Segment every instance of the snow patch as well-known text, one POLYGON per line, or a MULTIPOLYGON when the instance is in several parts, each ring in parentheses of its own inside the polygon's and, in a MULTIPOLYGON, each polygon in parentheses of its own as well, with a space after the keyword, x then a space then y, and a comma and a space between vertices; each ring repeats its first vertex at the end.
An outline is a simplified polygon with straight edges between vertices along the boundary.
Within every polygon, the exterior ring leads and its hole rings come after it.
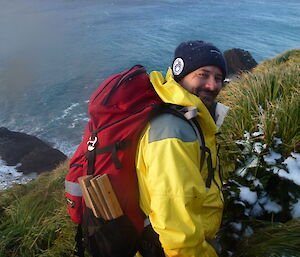
POLYGON ((300 186, 300 154, 298 153, 292 153, 291 156, 286 159, 283 163, 286 164, 288 171, 288 172, 282 169, 279 169, 278 171, 278 175, 281 177, 288 179, 292 181, 296 184, 300 186))
POLYGON ((254 230, 249 226, 247 226, 245 230, 243 235, 244 237, 248 237, 252 235, 254 232, 254 230))
POLYGON ((277 146, 281 144, 282 144, 282 140, 280 138, 274 137, 275 146, 277 146))
POLYGON ((248 168, 257 167, 259 163, 259 161, 257 157, 254 157, 250 163, 248 164, 248 168))
POLYGON ((297 203, 296 203, 292 206, 292 210, 291 212, 293 219, 298 218, 300 217, 300 198, 297 203))
POLYGON ((271 164, 275 164, 276 162, 276 160, 280 159, 282 157, 281 154, 277 153, 271 149, 270 148, 270 153, 268 155, 264 155, 263 157, 265 162, 271 164))
POLYGON ((264 208, 267 212, 272 213, 279 213, 282 209, 282 207, 275 202, 269 199, 268 199, 266 203, 264 204, 264 208))
POLYGON ((246 207, 245 203, 241 201, 237 200, 234 200, 234 204, 239 204, 245 207, 246 207))
POLYGON ((254 137, 257 137, 264 134, 263 131, 260 131, 252 133, 253 138, 254 137))
POLYGON ((238 188, 240 189, 240 199, 243 201, 245 201, 249 203, 250 204, 254 204, 257 200, 257 193, 252 191, 247 187, 242 187, 238 188))
POLYGON ((260 204, 258 203, 260 202, 256 202, 256 203, 253 207, 251 211, 251 215, 255 216, 253 217, 260 216, 263 212, 263 210, 260 204))
POLYGON ((263 148, 263 146, 260 142, 256 142, 254 145, 254 151, 259 154, 260 154, 263 148))
POLYGON ((259 165, 259 161, 258 157, 254 156, 252 156, 248 161, 244 167, 239 168, 236 172, 236 174, 242 177, 244 177, 246 174, 248 168, 258 167, 257 166, 259 165))
POLYGON ((230 225, 236 232, 240 232, 242 229, 242 223, 238 222, 231 222, 230 225))
POLYGON ((263 184, 258 180, 260 179, 255 179, 253 182, 254 186, 257 187, 263 188, 263 184))

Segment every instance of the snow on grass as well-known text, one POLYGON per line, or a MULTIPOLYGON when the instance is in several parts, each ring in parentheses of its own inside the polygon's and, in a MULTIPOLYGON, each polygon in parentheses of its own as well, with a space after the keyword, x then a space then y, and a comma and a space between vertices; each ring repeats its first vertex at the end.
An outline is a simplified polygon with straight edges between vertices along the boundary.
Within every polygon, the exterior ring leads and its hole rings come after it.
POLYGON ((283 156, 281 154, 277 153, 271 149, 270 148, 270 153, 268 155, 264 155, 263 157, 265 162, 270 164, 274 164, 277 162, 275 161, 279 159, 283 156))
POLYGON ((244 136, 245 139, 248 140, 251 138, 251 134, 247 131, 245 131, 244 136))
POLYGON ((263 184, 258 180, 260 179, 256 179, 252 181, 254 182, 253 183, 255 187, 258 187, 263 188, 263 184))
POLYGON ((257 200, 257 193, 252 191, 249 191, 251 190, 247 187, 243 187, 243 186, 239 188, 240 190, 240 199, 243 201, 245 201, 249 203, 250 204, 254 204, 257 200))
POLYGON ((240 222, 231 222, 230 225, 236 232, 240 232, 242 229, 242 223, 240 222))
POLYGON ((278 212, 282 211, 282 207, 280 205, 273 201, 268 198, 266 202, 263 207, 264 207, 265 210, 270 213, 280 213, 278 212))
POLYGON ((291 212, 293 219, 298 218, 300 217, 300 198, 297 203, 292 206, 292 208, 293 208, 291 212))
POLYGON ((244 237, 248 237, 252 235, 254 232, 254 230, 249 226, 247 226, 245 230, 243 235, 244 237))
POLYGON ((259 164, 259 160, 256 156, 252 156, 248 161, 245 166, 242 167, 237 170, 236 173, 239 176, 244 177, 246 173, 248 168, 257 167, 259 164))
POLYGON ((275 146, 277 146, 283 143, 281 139, 276 137, 274 137, 275 146))
POLYGON ((254 137, 258 137, 257 136, 263 135, 263 131, 257 131, 259 132, 255 132, 251 135, 254 137))
POLYGON ((246 206, 244 202, 237 200, 234 201, 235 204, 239 204, 245 207, 246 206))
POLYGON ((255 142, 254 145, 254 151, 259 154, 262 152, 263 146, 260 142, 255 142))
POLYGON ((261 215, 263 213, 263 209, 260 204, 261 203, 257 202, 256 203, 252 208, 251 212, 249 211, 248 211, 250 215, 256 217, 261 215))
POLYGON ((288 171, 288 172, 282 169, 279 169, 278 171, 278 175, 281 177, 288 179, 292 181, 296 184, 300 186, 300 154, 298 153, 292 153, 291 156, 286 159, 283 163, 286 164, 288 171))

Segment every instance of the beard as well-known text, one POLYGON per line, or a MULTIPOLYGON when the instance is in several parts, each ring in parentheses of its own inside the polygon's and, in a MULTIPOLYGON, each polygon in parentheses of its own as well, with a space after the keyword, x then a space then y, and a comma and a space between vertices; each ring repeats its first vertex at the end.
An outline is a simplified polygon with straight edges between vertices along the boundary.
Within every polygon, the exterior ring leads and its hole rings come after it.
POLYGON ((194 95, 195 95, 203 102, 206 107, 210 107, 214 102, 219 92, 220 91, 214 90, 216 91, 205 90, 198 88, 197 87, 194 91, 194 95))

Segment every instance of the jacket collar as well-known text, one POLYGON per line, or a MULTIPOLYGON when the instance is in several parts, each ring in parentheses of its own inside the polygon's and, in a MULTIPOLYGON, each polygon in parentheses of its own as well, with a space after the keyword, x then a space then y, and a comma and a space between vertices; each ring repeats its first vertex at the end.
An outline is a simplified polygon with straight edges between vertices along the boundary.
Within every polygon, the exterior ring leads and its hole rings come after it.
POLYGON ((196 107, 201 120, 205 120, 206 126, 210 126, 210 128, 215 127, 215 131, 220 128, 229 109, 229 108, 224 105, 220 103, 217 104, 215 113, 215 117, 216 123, 214 121, 205 105, 203 103, 198 97, 190 93, 174 80, 171 68, 169 68, 165 78, 163 76, 160 72, 154 71, 150 73, 150 80, 155 90, 159 96, 165 103, 169 103, 189 107, 196 107))

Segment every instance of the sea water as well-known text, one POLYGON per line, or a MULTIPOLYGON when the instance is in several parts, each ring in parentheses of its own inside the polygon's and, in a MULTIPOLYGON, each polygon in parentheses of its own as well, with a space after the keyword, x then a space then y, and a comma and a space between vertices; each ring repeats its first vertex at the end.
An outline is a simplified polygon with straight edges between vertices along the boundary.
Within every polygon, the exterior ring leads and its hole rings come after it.
POLYGON ((155 0, 151 1, 133 0, 29 0, 25 2, 20 0, 0 0, 0 126, 34 135, 47 142, 70 156, 80 141, 88 118, 87 109, 88 100, 91 94, 106 77, 137 64, 143 64, 149 72, 155 69, 165 73, 172 60, 174 48, 182 41, 199 39, 213 43, 221 49, 241 48, 250 52, 257 62, 273 57, 288 49, 300 47, 300 2, 296 0, 279 1, 271 0, 205 0, 155 0))

